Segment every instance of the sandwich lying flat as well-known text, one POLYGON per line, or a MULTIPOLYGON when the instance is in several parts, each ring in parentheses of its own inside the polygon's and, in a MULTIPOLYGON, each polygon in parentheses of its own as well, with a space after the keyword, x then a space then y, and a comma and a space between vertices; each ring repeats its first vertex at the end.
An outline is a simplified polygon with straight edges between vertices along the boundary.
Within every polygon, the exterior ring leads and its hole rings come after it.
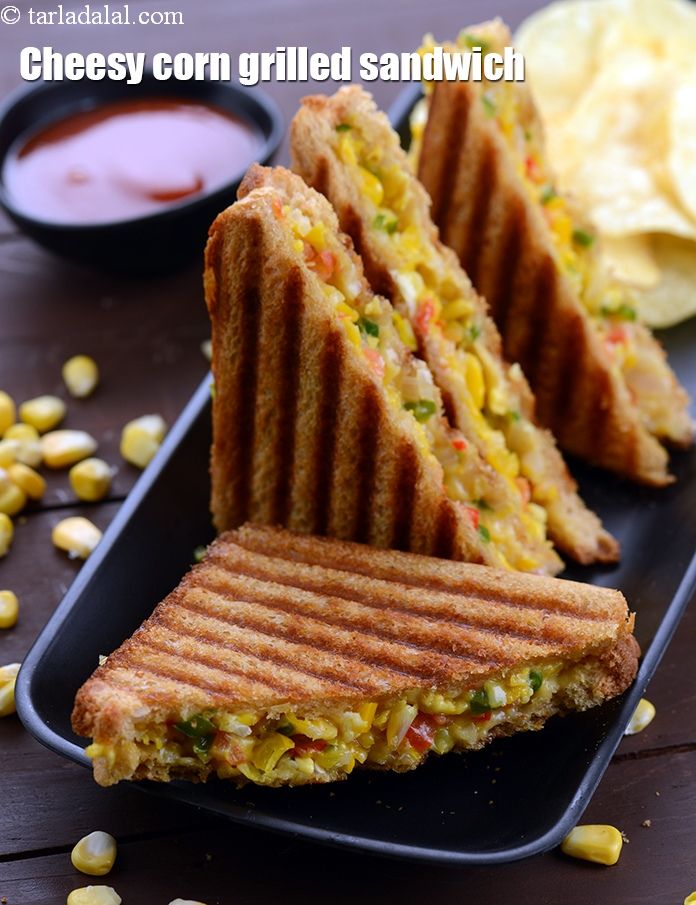
POLYGON ((404 772, 417 766, 428 754, 479 748, 498 736, 541 727, 549 716, 590 708, 623 691, 636 675, 638 648, 632 634, 633 618, 621 593, 588 585, 400 553, 249 525, 216 539, 204 559, 158 607, 142 627, 101 665, 77 694, 73 717, 75 731, 95 740, 88 748, 97 782, 106 786, 123 779, 202 780, 213 777, 272 786, 326 782, 345 778, 358 764, 404 772))
MULTIPOLYGON (((570 201, 557 193, 545 154, 541 127, 529 90, 523 82, 437 82, 426 105, 415 114, 413 130, 419 177, 432 198, 434 217, 445 243, 455 250, 479 291, 485 295, 502 335, 507 357, 520 362, 535 392, 540 420, 552 429, 561 447, 597 464, 644 483, 658 485, 670 483, 667 454, 660 442, 684 448, 692 442, 693 427, 687 411, 688 399, 667 364, 663 350, 637 317, 628 291, 616 284, 603 267, 594 235, 574 214, 570 201)), ((471 28, 460 35, 460 49, 479 45, 484 50, 498 50, 512 41, 506 28, 498 21, 471 28)))
POLYGON ((371 292, 349 239, 341 234, 331 205, 297 176, 281 168, 267 169, 253 166, 240 188, 240 200, 215 220, 206 252, 206 295, 212 323, 213 369, 216 390, 213 406, 212 506, 218 531, 237 527, 246 520, 415 552, 545 573, 556 573, 563 565, 545 538, 542 519, 523 520, 506 498, 506 485, 468 437, 450 425, 431 371, 404 343, 405 324, 388 302, 371 292))
POLYGON ((487 506, 503 520, 513 511, 532 537, 548 527, 548 534, 562 551, 582 562, 617 560, 618 544, 602 527, 598 518, 583 505, 551 434, 535 425, 533 396, 518 365, 506 365, 501 356, 501 340, 483 299, 477 295, 453 252, 439 241, 437 230, 430 217, 428 196, 409 168, 407 159, 385 115, 378 111, 370 96, 357 87, 345 88, 332 97, 307 97, 292 126, 293 166, 307 182, 330 198, 343 229, 351 235, 373 289, 385 295, 395 307, 405 342, 424 357, 444 397, 447 412, 458 429, 499 476, 497 498, 483 498, 487 506))

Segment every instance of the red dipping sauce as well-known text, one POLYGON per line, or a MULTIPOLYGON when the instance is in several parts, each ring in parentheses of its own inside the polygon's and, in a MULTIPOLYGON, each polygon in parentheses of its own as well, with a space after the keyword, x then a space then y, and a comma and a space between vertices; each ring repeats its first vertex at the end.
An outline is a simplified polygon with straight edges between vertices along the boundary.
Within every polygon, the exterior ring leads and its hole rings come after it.
POLYGON ((69 224, 94 224, 130 219, 162 211, 165 207, 217 189, 241 174, 254 159, 262 140, 251 124, 208 104, 161 98, 117 102, 66 117, 19 142, 7 157, 2 178, 12 202, 21 212, 46 221, 69 224))

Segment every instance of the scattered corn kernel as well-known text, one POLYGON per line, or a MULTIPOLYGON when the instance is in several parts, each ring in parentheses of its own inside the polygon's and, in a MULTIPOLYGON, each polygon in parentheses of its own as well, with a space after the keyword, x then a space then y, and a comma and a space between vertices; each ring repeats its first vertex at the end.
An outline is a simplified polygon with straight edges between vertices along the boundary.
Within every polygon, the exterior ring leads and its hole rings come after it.
POLYGON ((92 455, 98 446, 95 439, 85 431, 75 430, 58 430, 45 434, 41 439, 41 448, 45 464, 49 467, 54 468, 68 467, 92 455))
POLYGON ((561 846, 562 851, 569 856, 607 865, 615 865, 619 859, 623 843, 622 835, 619 830, 612 826, 606 825, 582 825, 574 828, 564 839, 561 846))
POLYGON ((4 488, 0 482, 0 513, 4 513, 8 516, 15 516, 24 508, 27 502, 27 497, 23 490, 9 480, 4 488))
POLYGON ((15 448, 14 460, 35 468, 41 465, 42 459, 42 454, 38 431, 32 425, 21 423, 12 424, 4 433, 3 440, 8 441, 15 441, 15 448))
POLYGON ((684 900, 683 905, 696 905, 696 891, 688 895, 684 900))
POLYGON ((632 735, 637 734, 642 731, 651 723, 655 716, 656 712, 654 705, 646 699, 641 699, 634 712, 625 731, 625 735, 632 735))
POLYGON ((109 873, 115 862, 117 851, 116 841, 114 837, 104 831, 95 831, 80 839, 71 852, 71 862, 75 868, 85 874, 93 876, 102 876, 109 873))
POLYGON ((167 430, 166 421, 159 415, 144 415, 127 423, 123 429, 121 438, 120 449, 121 454, 126 461, 141 468, 145 468, 157 452, 167 430))
POLYGON ((212 360, 212 341, 209 339, 202 342, 200 347, 202 353, 209 362, 212 360))
POLYGON ((0 717, 4 717, 10 715, 15 712, 15 700, 14 691, 16 682, 16 678, 21 665, 20 663, 12 663, 0 668, 0 717))
POLYGON ((112 887, 104 886, 86 886, 72 891, 68 896, 67 901, 67 905, 121 905, 122 899, 112 887))
POLYGON ((171 901, 168 905, 205 905, 202 903, 197 900, 186 900, 179 898, 171 901))
POLYGON ((66 386, 71 395, 76 398, 85 398, 92 394, 99 381, 99 372, 97 364, 89 355, 75 355, 65 362, 62 368, 62 375, 66 386))
POLYGON ((16 410, 14 400, 5 392, 0 390, 0 436, 14 423, 16 416, 16 410))
POLYGON ((11 628, 17 623, 19 610, 19 604, 18 599, 12 591, 8 590, 0 590, 0 629, 7 629, 11 628))
POLYGON ((20 443, 15 439, 0 440, 0 467, 6 468, 11 464, 16 461, 17 454, 20 449, 20 443))
POLYGON ((102 500, 109 492, 112 474, 110 466, 104 461, 98 458, 88 458, 74 465, 69 472, 69 478, 72 489, 79 499, 90 502, 102 500))
POLYGON ((8 552, 14 536, 14 526, 9 516, 5 512, 0 512, 0 558, 4 557, 8 552))
POLYGON ((44 494, 46 489, 46 482, 40 474, 30 467, 22 463, 14 463, 8 467, 8 473, 10 480, 24 492, 28 498, 36 500, 41 498, 44 494))
POLYGON ((58 397, 49 395, 44 395, 22 403, 19 408, 19 415, 21 422, 31 425, 40 433, 44 433, 56 427, 65 417, 66 406, 63 400, 58 397))
POLYGON ((70 558, 79 558, 86 560, 93 551, 101 539, 102 533, 94 524, 84 517, 69 517, 62 520, 55 525, 52 532, 52 541, 56 547, 67 552, 70 558))

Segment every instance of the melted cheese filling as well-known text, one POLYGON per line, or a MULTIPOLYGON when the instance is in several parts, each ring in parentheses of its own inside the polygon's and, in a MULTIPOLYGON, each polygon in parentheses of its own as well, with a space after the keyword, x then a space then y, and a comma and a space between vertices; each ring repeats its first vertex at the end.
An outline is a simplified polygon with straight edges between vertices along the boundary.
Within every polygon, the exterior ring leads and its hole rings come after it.
POLYGON ((249 710, 235 713, 213 711, 200 715, 187 715, 180 722, 155 726, 136 734, 135 740, 113 744, 96 741, 85 750, 92 760, 102 759, 111 771, 117 774, 124 763, 170 768, 175 776, 213 774, 223 779, 248 780, 261 785, 298 784, 346 778, 358 763, 402 770, 415 768, 430 751, 441 755, 455 749, 480 748, 498 726, 529 728, 528 721, 536 712, 546 714, 559 694, 572 685, 592 689, 595 667, 589 663, 566 666, 553 662, 516 670, 488 681, 476 690, 412 691, 398 698, 380 702, 370 700, 348 708, 327 710, 320 716, 290 710, 270 715, 249 710))

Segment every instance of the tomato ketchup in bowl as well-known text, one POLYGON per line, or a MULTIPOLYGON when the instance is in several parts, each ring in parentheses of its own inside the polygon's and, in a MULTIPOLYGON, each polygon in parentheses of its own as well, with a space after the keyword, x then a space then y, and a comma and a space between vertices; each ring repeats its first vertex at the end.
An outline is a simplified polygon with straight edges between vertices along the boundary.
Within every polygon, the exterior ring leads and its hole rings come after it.
POLYGON ((37 241, 60 254, 107 269, 136 273, 155 273, 173 270, 202 253, 208 227, 218 212, 235 200, 236 189, 246 169, 253 161, 270 162, 282 138, 282 122, 274 106, 262 95, 224 83, 198 82, 156 82, 148 77, 138 86, 122 86, 117 83, 46 83, 11 100, 0 115, 0 203, 12 219, 37 241))

